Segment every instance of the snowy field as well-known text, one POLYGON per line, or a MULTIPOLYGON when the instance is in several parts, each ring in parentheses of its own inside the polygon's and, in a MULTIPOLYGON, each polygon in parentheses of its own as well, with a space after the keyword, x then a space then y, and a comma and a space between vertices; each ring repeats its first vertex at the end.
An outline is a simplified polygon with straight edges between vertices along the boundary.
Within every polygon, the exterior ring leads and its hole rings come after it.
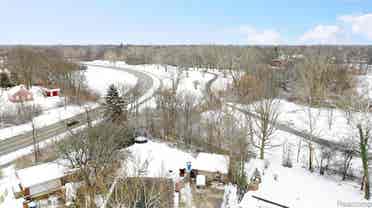
MULTIPOLYGON (((203 73, 201 69, 197 70, 198 69, 191 69, 188 71, 184 71, 179 74, 180 81, 177 89, 177 93, 188 93, 193 95, 200 99, 203 98, 206 85, 208 81, 215 77, 211 74, 207 73, 203 73), (196 82, 197 86, 195 87, 196 82)), ((163 88, 168 89, 172 88, 172 80, 175 80, 177 77, 177 73, 178 69, 172 66, 154 65, 129 65, 124 62, 119 62, 111 63, 107 61, 102 61, 96 60, 98 61, 91 62, 94 64, 112 66, 122 67, 141 71, 150 73, 159 78, 162 79, 163 84, 163 88)))
POLYGON ((107 68, 98 67, 94 66, 88 66, 88 70, 84 73, 87 81, 88 87, 93 90, 100 95, 103 96, 105 95, 109 86, 109 85, 113 84, 119 87, 125 85, 123 86, 131 87, 135 86, 137 82, 137 77, 131 74, 124 71, 107 68))
MULTIPOLYGON (((267 170, 265 167, 264 161, 253 159, 246 164, 247 177, 250 178, 256 167, 262 174, 262 182, 259 186, 259 190, 247 192, 239 205, 236 200, 231 199, 230 204, 233 205, 229 208, 243 208, 272 207, 268 204, 264 203, 252 198, 252 195, 256 196, 282 204, 291 207, 312 208, 316 207, 323 208, 338 208, 337 201, 350 202, 359 202, 363 201, 363 194, 360 190, 360 186, 356 182, 346 181, 342 181, 340 177, 332 175, 327 175, 321 176, 317 170, 312 173, 305 168, 307 160, 306 148, 302 152, 298 164, 295 159, 296 148, 292 149, 293 153, 292 158, 293 164, 293 168, 287 168, 282 166, 282 147, 277 147, 266 152, 266 160, 269 161, 267 170)), ((285 132, 277 131, 274 138, 280 142, 288 141, 294 147, 298 145, 299 138, 285 132)), ((234 198, 234 194, 230 195, 234 198)), ((233 190, 233 187, 228 188, 233 190)))
MULTIPOLYGON (((265 207, 265 204, 257 204, 257 200, 251 197, 252 194, 291 207, 311 208, 314 207, 337 207, 337 199, 348 202, 363 201, 363 195, 357 182, 349 181, 342 181, 340 176, 336 175, 327 175, 321 176, 317 168, 312 174, 306 169, 308 162, 308 150, 306 144, 301 138, 283 131, 277 130, 272 136, 272 144, 281 146, 275 148, 266 150, 265 153, 265 158, 269 163, 268 168, 264 169, 264 161, 254 159, 249 163, 246 164, 246 171, 249 179, 256 167, 263 172, 263 181, 260 185, 259 191, 255 192, 248 192, 239 207, 238 205, 229 208, 254 208, 258 205, 265 207), (283 144, 291 146, 293 168, 287 168, 282 166, 283 144), (301 140, 301 149, 298 162, 296 161, 298 148, 301 140), (277 181, 273 178, 277 176, 277 181)), ((235 126, 244 126, 244 116, 241 112, 230 110, 232 109, 227 107, 220 111, 213 111, 203 112, 202 117, 207 120, 223 121, 223 117, 231 115, 236 118, 236 122, 235 126)), ((353 158, 350 171, 356 176, 361 177, 361 162, 360 158, 353 158)), ((315 151, 315 160, 314 158, 315 167, 319 166, 320 152, 318 148, 315 151)), ((334 160, 336 161, 340 158, 334 154, 334 160)), ((287 105, 288 109, 293 109, 294 106, 287 105)))
MULTIPOLYGON (((316 108, 310 107, 280 99, 282 100, 276 100, 277 105, 276 106, 278 114, 278 122, 282 124, 286 125, 294 129, 304 132, 310 132, 310 123, 312 126, 312 134, 323 139, 333 141, 341 141, 355 136, 356 130, 356 121, 362 120, 365 115, 360 113, 352 113, 349 115, 344 111, 339 109, 333 108, 316 108), (348 118, 351 118, 349 123, 348 118)), ((241 109, 252 109, 252 106, 247 106, 239 104, 228 103, 241 109)))

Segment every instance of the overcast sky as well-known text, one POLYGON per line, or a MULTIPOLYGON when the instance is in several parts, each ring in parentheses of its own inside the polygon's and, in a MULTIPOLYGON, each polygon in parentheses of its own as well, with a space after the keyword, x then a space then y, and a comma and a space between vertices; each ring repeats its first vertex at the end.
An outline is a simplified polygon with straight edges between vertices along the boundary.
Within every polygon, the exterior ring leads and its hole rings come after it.
POLYGON ((136 0, 132 1, 120 0, 0 0, 0 44, 105 44, 112 43, 117 44, 121 42, 135 44, 372 44, 372 0, 236 0, 136 0))

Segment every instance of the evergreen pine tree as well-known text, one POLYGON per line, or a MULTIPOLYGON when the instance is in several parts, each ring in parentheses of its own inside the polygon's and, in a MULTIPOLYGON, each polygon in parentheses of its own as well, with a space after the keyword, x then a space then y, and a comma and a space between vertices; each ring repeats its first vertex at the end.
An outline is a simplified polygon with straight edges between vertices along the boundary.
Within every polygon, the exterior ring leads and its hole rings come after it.
POLYGON ((11 72, 10 75, 10 80, 12 84, 12 86, 19 85, 20 81, 19 80, 18 74, 14 72, 11 72))
POLYGON ((119 92, 116 86, 112 84, 109 87, 105 98, 106 116, 110 118, 111 120, 115 122, 119 121, 126 120, 126 105, 127 107, 125 100, 119 94, 119 92))
POLYGON ((3 72, 0 72, 0 87, 5 88, 11 87, 13 86, 11 81, 7 73, 3 72))

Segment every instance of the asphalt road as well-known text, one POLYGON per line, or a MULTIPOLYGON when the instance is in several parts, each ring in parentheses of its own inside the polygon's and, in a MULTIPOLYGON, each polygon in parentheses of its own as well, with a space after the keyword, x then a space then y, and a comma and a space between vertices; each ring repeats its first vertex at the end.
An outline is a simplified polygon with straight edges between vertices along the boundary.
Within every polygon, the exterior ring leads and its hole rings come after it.
MULTIPOLYGON (((62 120, 56 123, 40 128, 36 130, 36 140, 38 143, 67 132, 69 131, 65 123, 70 120, 76 120, 80 123, 70 127, 75 129, 82 126, 86 124, 87 116, 85 112, 68 119, 62 120)), ((33 145, 32 131, 2 140, 0 140, 0 156, 5 155, 24 148, 33 145)), ((95 65, 86 64, 89 66, 98 66, 104 68, 109 68, 117 70, 122 70, 127 72, 137 77, 138 79, 137 84, 141 89, 141 97, 149 90, 153 87, 154 82, 152 77, 147 74, 142 72, 124 68, 95 65)), ((89 115, 90 119, 93 121, 101 118, 103 111, 103 107, 96 107, 98 108, 91 109, 89 115)), ((140 105, 150 99, 152 98, 150 97, 146 99, 137 104, 140 105)))
MULTIPOLYGON (((340 151, 345 150, 345 147, 341 144, 337 142, 324 139, 315 135, 310 134, 307 132, 298 130, 284 124, 276 122, 277 123, 272 123, 277 129, 297 136, 303 138, 304 140, 311 141, 321 146, 327 147, 331 149, 340 151)), ((243 109, 231 104, 226 104, 233 109, 241 112, 250 116, 257 118, 259 118, 257 115, 244 109, 243 109)), ((206 85, 206 90, 209 96, 214 96, 211 92, 211 86, 213 83, 218 77, 218 75, 214 73, 209 73, 215 76, 214 77, 214 78, 209 81, 206 85)), ((356 152, 355 156, 359 156, 359 152, 356 152)), ((372 155, 370 157, 372 160, 372 155)))

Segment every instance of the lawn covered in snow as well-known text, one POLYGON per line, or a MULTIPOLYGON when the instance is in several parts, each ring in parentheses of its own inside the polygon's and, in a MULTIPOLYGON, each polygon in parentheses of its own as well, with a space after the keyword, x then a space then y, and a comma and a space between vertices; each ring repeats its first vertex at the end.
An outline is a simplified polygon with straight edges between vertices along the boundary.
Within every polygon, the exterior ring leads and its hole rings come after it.
MULTIPOLYGON (((61 106, 65 103, 63 97, 48 97, 44 96, 42 87, 36 86, 32 86, 29 90, 33 95, 33 101, 24 102, 24 105, 35 105, 40 106, 43 110, 47 110, 61 106)), ((21 87, 19 86, 15 86, 15 87, 8 89, 1 89, 0 87, 0 112, 16 112, 17 110, 20 106, 20 104, 14 103, 10 101, 9 102, 9 97, 21 87)))
POLYGON ((175 80, 179 74, 180 81, 177 89, 177 93, 189 93, 195 96, 200 99, 203 98, 204 93, 207 82, 213 78, 214 78, 214 74, 206 73, 201 69, 195 69, 183 70, 182 73, 178 73, 180 69, 176 67, 172 66, 168 66, 152 64, 142 65, 129 65, 124 62, 120 61, 114 62, 116 63, 111 63, 107 61, 102 61, 98 60, 91 63, 101 65, 121 67, 142 71, 150 73, 161 79, 163 83, 163 88, 168 89, 172 88, 172 80, 175 80), (197 86, 195 87, 196 82, 197 86))
POLYGON ((137 77, 131 74, 121 70, 118 70, 110 68, 105 68, 94 66, 88 66, 88 68, 84 74, 87 81, 87 83, 88 87, 103 97, 106 93, 108 88, 112 83, 120 88, 121 86, 132 87, 136 85, 137 81, 137 77))
MULTIPOLYGON (((279 122, 289 125, 289 126, 301 131, 310 132, 310 124, 314 125, 313 126, 313 135, 320 137, 324 139, 334 141, 338 141, 355 136, 356 126, 352 121, 348 123, 347 115, 345 111, 339 109, 323 108, 310 108, 310 107, 283 100, 280 99, 278 113, 279 111, 279 122)), ((360 117, 359 113, 353 113, 353 118, 360 117)))
MULTIPOLYGON (((265 156, 265 160, 269 161, 265 170, 265 162, 257 159, 252 159, 246 165, 246 172, 249 179, 256 168, 261 172, 262 178, 262 182, 259 186, 259 190, 247 192, 240 203, 237 202, 234 194, 229 194, 233 197, 230 201, 231 208, 240 208, 273 207, 266 203, 260 202, 256 199, 252 198, 252 195, 276 202, 277 203, 291 207, 312 208, 317 207, 332 208, 336 208, 338 200, 345 202, 359 202, 363 201, 363 194, 360 190, 360 186, 356 182, 348 181, 342 181, 340 177, 333 175, 323 175, 322 177, 316 169, 312 174, 306 167, 307 159, 307 154, 306 149, 303 149, 298 164, 296 161, 297 145, 300 138, 282 131, 277 131, 274 138, 282 142, 286 141, 293 145, 293 154, 292 156, 293 168, 282 167, 282 146, 266 151, 265 156)), ((236 190, 232 187, 228 186, 226 192, 236 190)))
MULTIPOLYGON (((277 130, 271 137, 271 143, 279 146, 274 148, 265 150, 265 158, 268 162, 268 168, 264 170, 265 162, 257 159, 253 159, 246 164, 246 172, 249 179, 252 175, 256 167, 263 172, 263 181, 260 185, 259 191, 255 192, 248 192, 244 198, 240 207, 245 208, 249 208, 256 207, 257 199, 252 199, 251 194, 291 207, 311 208, 314 207, 337 207, 337 200, 348 201, 359 201, 363 200, 363 195, 360 190, 360 186, 357 181, 342 181, 340 175, 320 175, 318 169, 321 151, 316 145, 314 160, 315 171, 312 173, 307 169, 308 163, 308 151, 307 143, 301 138, 283 131, 277 130), (284 144, 291 146, 291 155, 293 166, 292 168, 287 168, 282 166, 283 147, 284 144), (301 148, 298 162, 296 161, 298 149, 301 140, 301 148), (273 179, 277 176, 277 180, 273 179)), ((244 127, 245 123, 244 114, 226 107, 221 111, 207 111, 202 114, 202 118, 206 120, 219 121, 223 121, 225 116, 231 116, 235 117, 234 125, 244 127)), ((361 162, 360 158, 353 158, 351 168, 349 173, 353 172, 353 176, 361 177, 361 162)), ((283 107, 288 107, 288 109, 295 110, 297 105, 293 106, 285 103, 283 107)), ((333 161, 340 161, 339 155, 334 154, 333 161)), ((237 208, 240 206, 233 206, 232 208, 237 208)))
MULTIPOLYGON (((278 118, 277 122, 288 126, 294 129, 305 132, 311 133, 315 136, 319 137, 326 140, 335 141, 341 141, 348 138, 355 137, 356 129, 356 121, 361 119, 366 115, 359 113, 354 112, 349 115, 344 111, 340 109, 334 108, 317 108, 299 104, 281 99, 276 101, 277 105, 276 106, 278 114, 278 118), (310 124, 312 125, 312 129, 310 131, 310 124), (351 118, 349 123, 348 118, 351 118)), ((252 113, 253 105, 242 105, 240 104, 228 103, 241 109, 248 110, 249 108, 252 113)))

